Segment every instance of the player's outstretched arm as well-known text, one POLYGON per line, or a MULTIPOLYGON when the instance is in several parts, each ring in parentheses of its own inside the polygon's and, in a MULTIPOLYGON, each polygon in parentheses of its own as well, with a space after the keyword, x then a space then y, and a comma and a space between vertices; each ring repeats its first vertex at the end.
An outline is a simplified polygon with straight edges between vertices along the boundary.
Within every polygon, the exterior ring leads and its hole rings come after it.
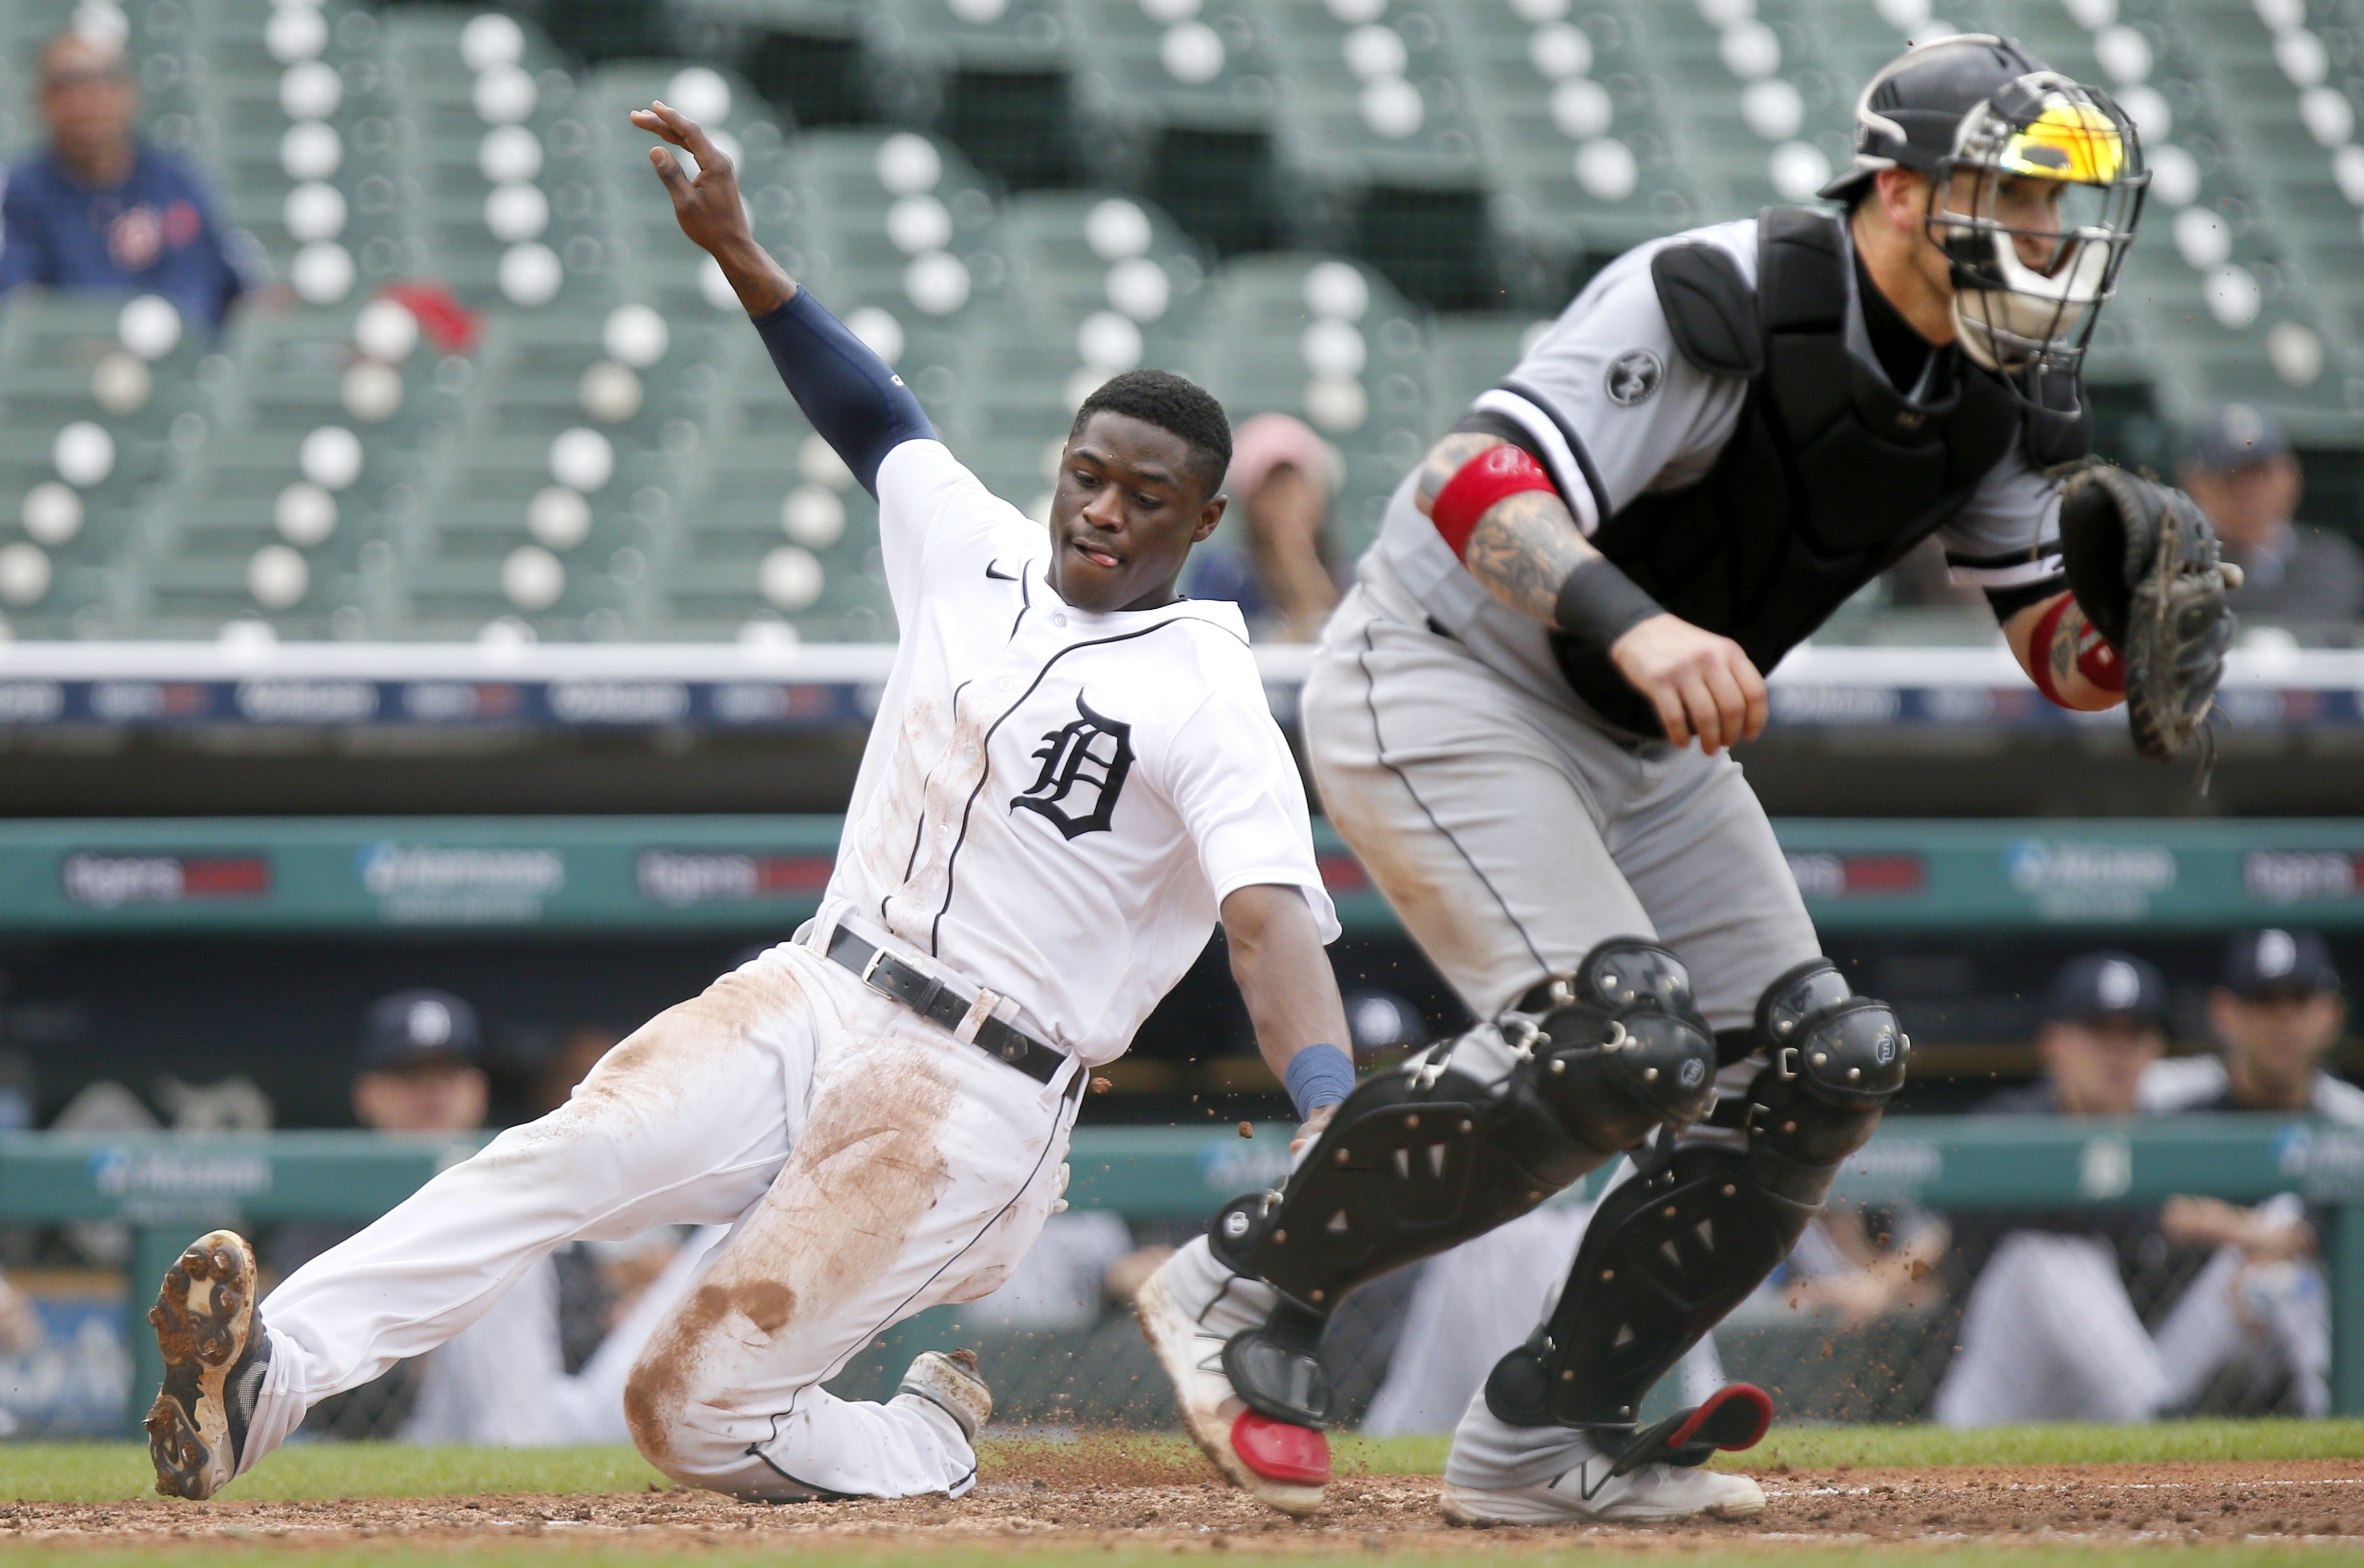
MULTIPOLYGON (((1222 900, 1221 910, 1232 973, 1249 1011, 1260 1053, 1277 1078, 1288 1081, 1290 1062, 1309 1047, 1322 1045, 1349 1051, 1349 1036, 1335 978, 1312 911, 1302 888, 1283 884, 1253 884, 1233 890, 1222 900)), ((1298 1141, 1320 1132, 1337 1101, 1310 1106, 1298 1141)))
POLYGON ((762 336, 777 370, 813 428, 834 448, 864 487, 875 495, 877 469, 890 450, 907 440, 933 439, 934 432, 918 401, 893 371, 817 302, 754 240, 732 163, 697 123, 660 101, 630 116, 634 126, 691 153, 699 169, 693 178, 664 148, 651 149, 650 161, 671 197, 683 233, 714 257, 762 336))
MULTIPOLYGON (((1708 754, 1759 735, 1769 717, 1769 701, 1762 676, 1737 643, 1658 609, 1586 540, 1566 502, 1555 491, 1524 489, 1495 500, 1475 519, 1461 550, 1464 566, 1494 595, 1513 608, 1571 634, 1607 641, 1610 658, 1629 683, 1654 704, 1668 741, 1681 747, 1696 735, 1708 754)), ((1497 436, 1461 430, 1445 435, 1431 450, 1415 488, 1415 504, 1434 520, 1440 497, 1465 467, 1504 442, 1497 436)))
POLYGON ((674 203, 677 221, 686 237, 713 256, 751 317, 762 317, 779 308, 799 291, 797 284, 753 239, 734 167, 698 124, 658 100, 648 108, 631 112, 630 118, 635 127, 692 154, 699 169, 694 178, 663 148, 650 149, 649 160, 674 203))
POLYGON ((2102 711, 2118 706, 2125 699, 2122 677, 2114 685, 2097 683, 2091 672, 2106 669, 2098 657, 2113 666, 2114 657, 2071 594, 2064 592, 2017 610, 2006 619, 2002 628, 2013 654, 2033 682, 2057 705, 2074 711, 2102 711))

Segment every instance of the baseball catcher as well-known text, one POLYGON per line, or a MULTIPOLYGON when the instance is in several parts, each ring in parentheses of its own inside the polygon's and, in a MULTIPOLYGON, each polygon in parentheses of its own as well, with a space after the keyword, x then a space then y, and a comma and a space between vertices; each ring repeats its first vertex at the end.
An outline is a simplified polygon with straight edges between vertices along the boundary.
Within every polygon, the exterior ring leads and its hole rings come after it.
POLYGON ((1879 72, 1857 105, 1858 157, 1824 192, 1845 210, 1784 208, 1646 243, 1611 263, 1402 483, 1316 655, 1301 707, 1310 761, 1329 813, 1429 957, 1484 1024, 1353 1092, 1277 1191, 1239 1198, 1143 1288, 1138 1307, 1195 1437, 1232 1479, 1287 1512, 1320 1505, 1329 1395, 1316 1349, 1326 1317, 1355 1284, 1490 1229, 1622 1155, 1633 1171, 1603 1197, 1544 1320, 1502 1354, 1455 1433, 1443 1507, 1473 1524, 1752 1515, 1764 1505, 1753 1481, 1700 1467, 1714 1451, 1756 1442, 1772 1412, 1762 1392, 1738 1385, 1645 1430, 1637 1417, 1651 1386, 1784 1257, 1903 1080, 1911 1045, 1884 1003, 1857 995, 1820 946, 1769 823, 1727 751, 1767 723, 1766 671, 1905 552, 1935 535, 1958 579, 1983 586, 2019 664, 2052 703, 2094 712, 2127 701, 2138 749, 2168 757, 2201 730, 2231 628, 2214 542, 2188 500, 2087 458, 2091 422, 2079 366, 2133 236, 2147 180, 2133 126, 2108 96, 2048 69, 2012 40, 1980 34, 1915 47, 1879 72))

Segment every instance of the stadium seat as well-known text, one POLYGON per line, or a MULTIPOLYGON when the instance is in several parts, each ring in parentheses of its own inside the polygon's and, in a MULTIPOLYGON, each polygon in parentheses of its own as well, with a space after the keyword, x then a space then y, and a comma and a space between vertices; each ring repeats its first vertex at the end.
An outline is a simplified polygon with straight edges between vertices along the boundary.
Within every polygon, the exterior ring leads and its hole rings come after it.
POLYGON ((647 161, 657 139, 629 124, 629 113, 660 98, 700 123, 737 161, 740 183, 764 241, 792 246, 796 232, 783 127, 745 81, 711 68, 672 61, 614 61, 600 66, 585 79, 579 110, 596 133, 598 169, 620 248, 617 274, 627 294, 677 317, 707 313, 736 314, 740 307, 716 266, 680 234, 670 199, 647 161))
POLYGON ((1708 209, 1667 123, 1669 83, 1641 46, 1640 29, 1625 11, 1613 6, 1553 16, 1553 6, 1515 7, 1502 0, 1472 0, 1462 7, 1464 50, 1478 89, 1478 109, 1497 150, 1489 164, 1493 187, 1501 195, 1491 214, 1509 242, 1525 251, 1549 280, 1536 306, 1553 308, 1573 293, 1573 284, 1600 261, 1643 239, 1703 220, 1708 209))
POLYGON ((421 221, 433 270, 473 306, 591 308, 603 311, 621 295, 609 195, 598 174, 600 133, 576 83, 533 29, 501 13, 407 6, 387 13, 388 60, 397 75, 401 112, 418 130, 411 172, 421 191, 421 221))
POLYGON ((1339 448, 1345 462, 1344 484, 1333 508, 1340 550, 1358 554, 1376 531, 1385 497, 1443 426, 1432 411, 1427 385, 1426 333, 1408 306, 1375 270, 1343 260, 1302 253, 1235 258, 1218 270, 1210 283, 1197 348, 1197 377, 1221 399, 1235 422, 1265 410, 1297 414, 1339 448))

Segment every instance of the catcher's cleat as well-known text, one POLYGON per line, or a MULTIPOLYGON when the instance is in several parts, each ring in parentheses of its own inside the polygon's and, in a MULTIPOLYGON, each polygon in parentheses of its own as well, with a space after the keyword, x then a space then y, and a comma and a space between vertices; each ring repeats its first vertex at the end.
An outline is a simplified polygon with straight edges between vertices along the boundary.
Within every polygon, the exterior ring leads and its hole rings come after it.
POLYGON ((160 1393, 145 1422, 159 1494, 199 1500, 209 1498, 235 1477, 269 1361, 269 1340, 255 1309, 256 1264, 251 1246, 237 1233, 225 1229, 209 1232, 190 1246, 165 1276, 149 1316, 166 1367, 160 1393))
POLYGON ((1442 1493, 1442 1510, 1452 1522, 1473 1525, 1635 1522, 1700 1517, 1733 1519, 1754 1518, 1766 1507, 1762 1489, 1749 1477, 1698 1468, 1717 1451, 1752 1448, 1763 1436, 1772 1416, 1771 1399, 1761 1390, 1745 1384, 1728 1385, 1701 1405, 1676 1415, 1613 1446, 1586 1435, 1580 1439, 1589 1452, 1550 1482, 1522 1487, 1487 1489, 1448 1483, 1442 1493))
POLYGON ((1143 1284, 1135 1297, 1136 1317, 1175 1387, 1178 1405, 1189 1435, 1226 1477, 1277 1510, 1295 1517, 1317 1511, 1332 1471, 1326 1438, 1320 1430, 1275 1420, 1247 1409, 1221 1368, 1225 1337, 1208 1330, 1178 1306, 1162 1267, 1143 1284))
POLYGON ((990 1418, 994 1402, 988 1387, 979 1373, 976 1351, 964 1348, 946 1352, 924 1351, 915 1358, 901 1381, 898 1394, 916 1396, 939 1407, 952 1417, 970 1441, 990 1418))

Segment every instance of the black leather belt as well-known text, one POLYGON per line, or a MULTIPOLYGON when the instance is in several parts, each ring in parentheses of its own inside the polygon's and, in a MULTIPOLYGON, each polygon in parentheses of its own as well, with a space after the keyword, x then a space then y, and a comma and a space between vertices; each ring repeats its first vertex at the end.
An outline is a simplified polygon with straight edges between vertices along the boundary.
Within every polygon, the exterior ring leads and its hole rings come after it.
MULTIPOLYGON (((842 926, 832 933, 827 951, 827 958, 858 975, 864 984, 957 1035, 976 1000, 958 995, 941 980, 924 973, 842 926)), ((975 1045, 1047 1085, 1068 1061, 1066 1054, 999 1020, 988 1017, 978 1023, 972 1037, 975 1045)))

